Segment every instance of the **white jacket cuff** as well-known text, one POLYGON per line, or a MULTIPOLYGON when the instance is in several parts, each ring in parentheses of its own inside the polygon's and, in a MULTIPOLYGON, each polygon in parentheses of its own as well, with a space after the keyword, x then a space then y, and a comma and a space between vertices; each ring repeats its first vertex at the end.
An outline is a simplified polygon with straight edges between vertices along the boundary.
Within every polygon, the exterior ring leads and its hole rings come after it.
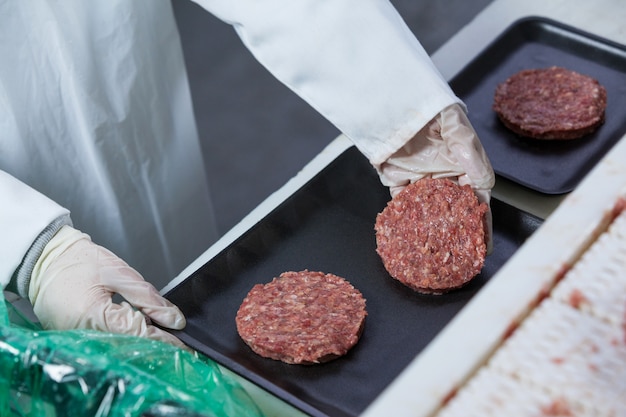
POLYGON ((0 284, 10 290, 17 292, 22 296, 26 296, 30 277, 30 272, 44 247, 58 229, 67 224, 71 224, 69 211, 35 190, 3 171, 0 172, 0 230, 0 284))

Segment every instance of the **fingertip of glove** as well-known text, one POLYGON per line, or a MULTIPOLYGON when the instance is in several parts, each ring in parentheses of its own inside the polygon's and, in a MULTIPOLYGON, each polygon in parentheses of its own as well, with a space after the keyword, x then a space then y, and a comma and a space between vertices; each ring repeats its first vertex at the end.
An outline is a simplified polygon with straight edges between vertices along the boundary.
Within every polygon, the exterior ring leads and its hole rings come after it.
POLYGON ((167 307, 163 309, 156 311, 152 312, 147 316, 156 323, 163 327, 175 330, 179 330, 183 329, 186 325, 186 319, 184 315, 177 307, 173 306, 174 307, 167 307))
POLYGON ((182 330, 186 325, 186 320, 185 316, 181 313, 179 313, 175 318, 173 324, 170 328, 177 330, 182 330))

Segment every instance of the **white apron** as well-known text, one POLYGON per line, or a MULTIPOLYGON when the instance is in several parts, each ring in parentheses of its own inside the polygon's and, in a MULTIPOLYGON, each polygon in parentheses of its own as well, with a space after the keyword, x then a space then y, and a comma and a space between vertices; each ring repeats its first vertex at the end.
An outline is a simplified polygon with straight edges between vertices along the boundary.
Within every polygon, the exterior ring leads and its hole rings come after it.
MULTIPOLYGON (((161 288, 217 238, 204 166, 196 129, 178 32, 169 0, 0 0, 0 168, 39 191, 70 211, 74 226, 90 235, 95 242, 111 250, 141 272, 148 281, 161 288)), ((6 219, 1 238, 11 247, 29 225, 6 219)), ((2 258, 4 270, 16 263, 2 258)))

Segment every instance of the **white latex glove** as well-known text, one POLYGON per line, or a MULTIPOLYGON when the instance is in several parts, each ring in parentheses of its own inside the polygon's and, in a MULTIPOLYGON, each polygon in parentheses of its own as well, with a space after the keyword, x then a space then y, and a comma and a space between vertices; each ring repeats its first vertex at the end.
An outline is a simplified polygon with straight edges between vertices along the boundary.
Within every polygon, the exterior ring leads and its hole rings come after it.
POLYGON ((34 312, 44 328, 61 330, 70 329, 90 329, 146 337, 171 343, 180 347, 185 347, 183 343, 174 336, 152 325, 151 321, 167 328, 176 329, 184 328, 186 321, 181 311, 158 293, 154 286, 144 280, 140 274, 115 255, 106 249, 93 243, 89 236, 69 226, 64 226, 48 243, 33 270, 29 287, 29 298, 33 306, 34 312), (118 304, 114 303, 111 297, 117 293, 126 300, 118 304))
MULTIPOLYGON (((495 184, 495 175, 487 156, 475 131, 461 106, 455 104, 446 108, 399 150, 377 168, 382 183, 390 188, 391 195, 395 196, 407 185, 425 177, 438 178, 448 178, 461 185, 470 184, 480 202, 490 204, 491 190, 495 184)), ((486 215, 487 250, 489 254, 493 248, 492 237, 492 223, 491 208, 486 215)))

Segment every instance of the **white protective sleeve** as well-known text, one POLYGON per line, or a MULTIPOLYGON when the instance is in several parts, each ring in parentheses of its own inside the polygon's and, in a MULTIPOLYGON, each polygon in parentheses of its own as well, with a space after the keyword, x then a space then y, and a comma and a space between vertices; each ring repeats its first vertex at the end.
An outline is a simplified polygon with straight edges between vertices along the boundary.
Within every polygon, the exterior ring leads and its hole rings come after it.
POLYGON ((69 211, 5 172, 0 170, 0 195, 2 199, 0 206, 0 229, 6 238, 0 239, 0 283, 5 289, 13 277, 14 291, 18 292, 24 297, 27 293, 30 271, 17 271, 22 261, 31 268, 48 241, 63 225, 70 224, 69 211), (32 262, 23 259, 28 252, 32 262))
POLYGON ((440 74, 421 45, 388 0, 193 0, 198 4, 233 26, 249 50, 272 74, 295 92, 351 139, 372 164, 379 165, 403 145, 442 110, 454 103, 461 103, 440 74))

